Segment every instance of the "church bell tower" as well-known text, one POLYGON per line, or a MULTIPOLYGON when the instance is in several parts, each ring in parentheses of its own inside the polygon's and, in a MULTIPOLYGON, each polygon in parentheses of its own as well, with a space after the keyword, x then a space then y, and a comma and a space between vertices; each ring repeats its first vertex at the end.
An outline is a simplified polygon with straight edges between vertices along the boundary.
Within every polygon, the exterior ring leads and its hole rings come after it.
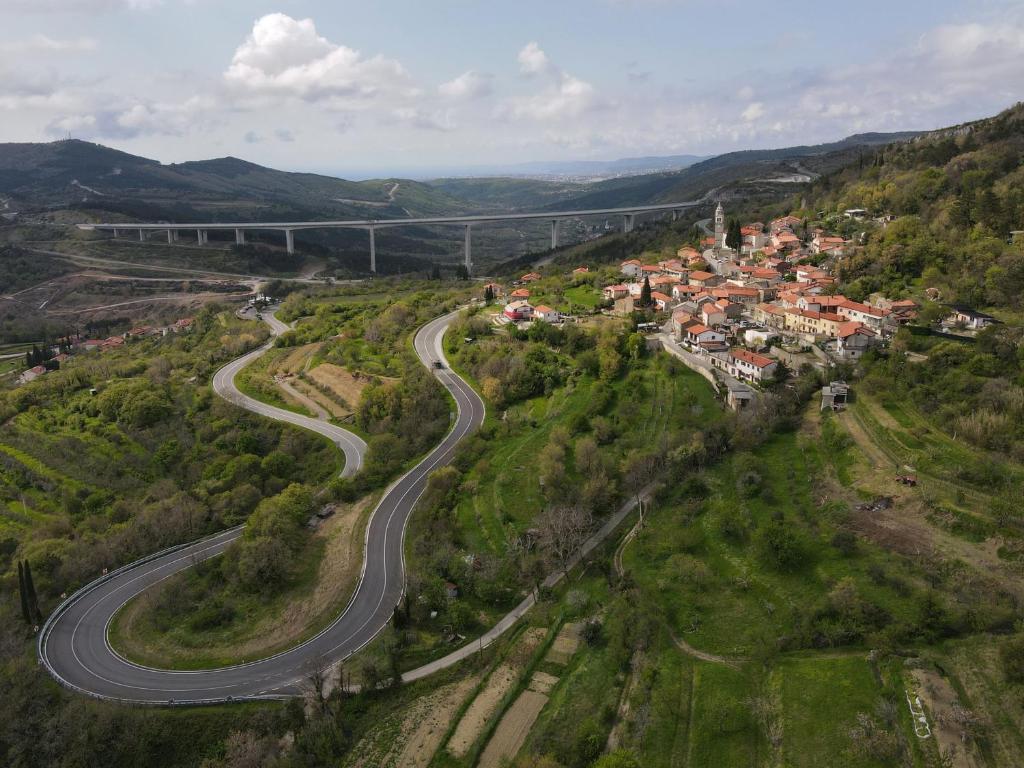
POLYGON ((724 210, 720 201, 716 208, 714 216, 715 249, 724 249, 726 245, 725 239, 726 239, 724 210))

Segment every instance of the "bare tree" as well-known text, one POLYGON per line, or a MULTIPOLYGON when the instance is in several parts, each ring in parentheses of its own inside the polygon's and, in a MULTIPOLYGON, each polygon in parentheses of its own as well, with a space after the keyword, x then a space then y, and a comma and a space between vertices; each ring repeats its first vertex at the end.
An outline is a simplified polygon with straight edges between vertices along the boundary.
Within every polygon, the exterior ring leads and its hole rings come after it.
POLYGON ((543 511, 537 521, 540 532, 539 539, 542 549, 564 574, 568 569, 568 565, 585 541, 593 526, 593 516, 591 510, 582 504, 578 503, 572 505, 551 507, 543 511))
POLYGON ((320 712, 325 712, 327 708, 328 686, 330 675, 330 665, 324 657, 318 656, 306 661, 303 687, 312 704, 317 707, 320 712))
POLYGON ((275 757, 278 751, 274 740, 262 737, 252 731, 233 731, 225 741, 225 754, 223 765, 227 768, 260 768, 269 760, 275 757))

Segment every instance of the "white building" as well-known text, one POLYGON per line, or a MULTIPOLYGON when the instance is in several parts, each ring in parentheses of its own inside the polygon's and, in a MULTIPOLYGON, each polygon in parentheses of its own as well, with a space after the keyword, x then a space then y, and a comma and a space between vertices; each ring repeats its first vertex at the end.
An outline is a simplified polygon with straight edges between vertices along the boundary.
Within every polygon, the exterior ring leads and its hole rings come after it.
POLYGON ((734 349, 729 351, 729 372, 738 379, 760 383, 770 379, 778 369, 778 364, 776 360, 744 349, 734 349))
POLYGON ((550 323, 557 323, 560 319, 560 313, 556 310, 544 305, 539 305, 534 308, 533 313, 533 317, 535 320, 539 320, 550 323))

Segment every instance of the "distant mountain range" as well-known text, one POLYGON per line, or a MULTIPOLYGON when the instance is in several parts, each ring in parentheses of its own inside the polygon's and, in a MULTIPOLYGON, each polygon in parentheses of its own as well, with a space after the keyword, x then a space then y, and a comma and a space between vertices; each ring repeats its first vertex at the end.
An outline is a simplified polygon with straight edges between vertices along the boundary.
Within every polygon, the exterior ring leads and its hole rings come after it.
POLYGON ((365 217, 370 210, 381 217, 438 214, 464 208, 466 204, 420 182, 391 180, 354 182, 316 174, 279 171, 231 157, 169 165, 77 139, 41 144, 0 144, 0 195, 10 198, 8 208, 86 208, 119 212, 132 217, 198 221, 267 218, 365 217))
POLYGON ((912 139, 917 132, 861 134, 828 144, 729 153, 707 159, 687 155, 633 158, 610 161, 537 162, 508 167, 522 172, 514 177, 480 177, 439 179, 428 182, 399 179, 352 181, 319 174, 280 171, 231 157, 166 165, 93 143, 70 140, 41 144, 0 144, 0 214, 65 209, 90 210, 92 216, 148 220, 197 221, 383 218, 561 208, 614 207, 721 197, 771 195, 792 190, 795 185, 854 161, 865 148, 912 139), (574 177, 605 176, 599 181, 586 181, 574 177), (544 173, 559 177, 542 179, 530 176, 544 173))
POLYGON ((468 177, 500 176, 545 179, 573 179, 583 181, 609 177, 636 175, 681 170, 710 157, 691 155, 672 155, 626 158, 611 160, 556 161, 538 161, 515 164, 478 166, 469 168, 457 176, 461 178, 468 177))

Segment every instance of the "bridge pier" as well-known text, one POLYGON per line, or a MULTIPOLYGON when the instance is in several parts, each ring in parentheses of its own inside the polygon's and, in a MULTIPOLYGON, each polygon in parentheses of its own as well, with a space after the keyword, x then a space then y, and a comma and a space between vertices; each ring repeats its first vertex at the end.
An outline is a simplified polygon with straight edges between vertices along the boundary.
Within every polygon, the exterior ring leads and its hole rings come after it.
POLYGON ((370 271, 375 274, 377 272, 376 263, 375 231, 375 229, 372 225, 369 229, 370 255, 370 271))
POLYGON ((140 242, 144 242, 145 240, 144 230, 140 229, 138 230, 139 240, 140 242))
POLYGON ((240 229, 236 229, 235 232, 236 241, 236 245, 240 246, 245 245, 245 234, 244 230, 240 229))
POLYGON ((554 218, 551 222, 551 243, 550 247, 552 251, 558 247, 558 220, 554 218))
POLYGON ((295 251, 294 242, 293 230, 289 229, 285 229, 286 241, 286 249, 288 254, 294 254, 295 251))
POLYGON ((471 230, 472 224, 465 224, 464 249, 465 266, 467 275, 471 275, 472 271, 471 230))
POLYGON ((174 234, 173 230, 168 229, 167 232, 167 240, 168 244, 173 244, 174 240, 174 234))
POLYGON ((623 232, 628 233, 633 231, 635 219, 635 214, 631 213, 623 214, 623 232))
POLYGON ((116 240, 119 236, 119 229, 117 228, 113 228, 113 236, 116 240))
POLYGON ((180 236, 179 230, 176 229, 171 231, 173 235, 173 242, 176 242, 175 243, 179 242, 179 234, 180 236))
POLYGON ((672 216, 671 220, 674 222, 678 221, 679 215, 679 211, 677 210, 673 210, 672 212, 672 216))

